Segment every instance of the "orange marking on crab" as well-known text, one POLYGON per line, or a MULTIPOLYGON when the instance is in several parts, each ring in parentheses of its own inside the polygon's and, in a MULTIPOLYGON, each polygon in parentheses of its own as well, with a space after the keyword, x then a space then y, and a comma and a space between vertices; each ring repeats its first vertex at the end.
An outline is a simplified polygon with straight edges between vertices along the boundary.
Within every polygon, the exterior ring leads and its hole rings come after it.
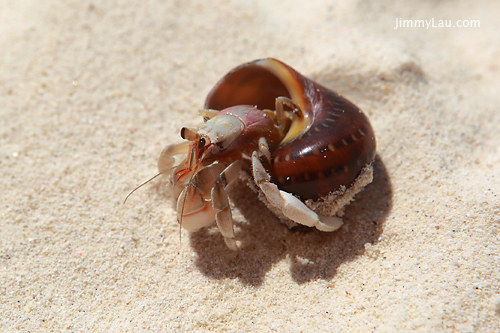
POLYGON ((327 216, 318 215, 308 202, 322 199, 348 187, 343 202, 348 203, 372 178, 372 164, 375 154, 376 144, 373 130, 367 117, 352 103, 340 95, 305 77, 287 65, 275 59, 264 59, 244 64, 232 70, 217 83, 206 99, 205 108, 201 113, 205 121, 198 129, 181 129, 181 136, 189 142, 189 147, 184 144, 171 145, 165 148, 158 162, 160 173, 173 163, 173 155, 186 154, 184 159, 172 174, 171 181, 177 201, 178 219, 182 227, 193 231, 216 222, 229 248, 237 249, 233 228, 233 222, 225 187, 237 178, 242 168, 250 173, 255 187, 264 194, 266 204, 281 216, 300 224, 311 226, 323 231, 333 231, 341 226, 342 220, 332 212, 327 216))

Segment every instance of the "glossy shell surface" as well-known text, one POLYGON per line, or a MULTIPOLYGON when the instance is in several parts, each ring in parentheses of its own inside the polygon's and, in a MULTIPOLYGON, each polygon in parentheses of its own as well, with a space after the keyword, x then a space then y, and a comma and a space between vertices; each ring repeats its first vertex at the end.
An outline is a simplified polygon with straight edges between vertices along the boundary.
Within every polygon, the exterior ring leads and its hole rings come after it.
POLYGON ((235 68, 216 84, 206 99, 205 108, 220 110, 237 105, 254 105, 259 109, 275 110, 275 100, 279 97, 289 97, 300 110, 294 118, 289 129, 281 143, 271 149, 271 162, 265 165, 273 181, 280 189, 298 196, 303 200, 310 199, 315 200, 326 196, 344 186, 348 188, 356 179, 364 167, 372 163, 376 149, 376 142, 373 129, 368 119, 362 111, 350 101, 331 90, 307 78, 279 60, 270 58, 247 63, 235 68))

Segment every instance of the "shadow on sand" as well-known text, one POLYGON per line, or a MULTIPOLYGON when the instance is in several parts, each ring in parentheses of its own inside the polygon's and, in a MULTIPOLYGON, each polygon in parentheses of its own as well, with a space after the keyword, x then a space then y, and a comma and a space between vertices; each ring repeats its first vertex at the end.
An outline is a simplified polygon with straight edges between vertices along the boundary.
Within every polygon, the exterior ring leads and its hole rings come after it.
POLYGON ((235 278, 248 285, 257 286, 262 284, 266 275, 276 263, 286 259, 290 262, 290 273, 293 280, 300 284, 319 279, 330 280, 335 276, 338 267, 343 263, 353 260, 364 253, 366 243, 376 244, 382 232, 385 221, 392 208, 392 185, 385 166, 381 158, 377 154, 374 164, 374 181, 355 197, 355 201, 346 207, 343 226, 336 232, 328 233, 305 227, 289 230, 259 201, 256 194, 242 183, 235 184, 230 198, 245 219, 241 223, 237 223, 236 236, 241 242, 241 251, 233 252, 227 249, 222 237, 216 228, 206 229, 191 234, 190 238, 192 247, 197 254, 196 265, 203 274, 216 279, 235 278))

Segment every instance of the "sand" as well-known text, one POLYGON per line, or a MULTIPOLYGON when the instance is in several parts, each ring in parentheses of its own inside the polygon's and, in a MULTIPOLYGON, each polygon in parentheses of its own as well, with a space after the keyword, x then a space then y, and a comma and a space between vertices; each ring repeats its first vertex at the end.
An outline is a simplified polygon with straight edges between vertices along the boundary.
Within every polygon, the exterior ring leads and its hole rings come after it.
POLYGON ((0 171, 0 331, 193 332, 408 332, 491 332, 500 330, 500 44, 499 1, 437 1, 362 1, 346 3, 321 0, 311 4, 295 1, 111 1, 107 2, 8 0, 0 2, 0 171), (180 142, 179 128, 201 124, 197 115, 211 86, 232 67, 263 56, 281 59, 302 73, 346 96, 365 111, 374 126, 378 144, 373 183, 345 210, 344 225, 338 232, 290 231, 247 188, 237 185, 231 198, 242 251, 228 252, 217 229, 180 233, 164 180, 156 179, 136 192, 124 206, 123 199, 133 188, 156 173, 156 160, 164 145, 180 142), (480 27, 394 28, 398 20, 443 20, 480 20, 480 27))

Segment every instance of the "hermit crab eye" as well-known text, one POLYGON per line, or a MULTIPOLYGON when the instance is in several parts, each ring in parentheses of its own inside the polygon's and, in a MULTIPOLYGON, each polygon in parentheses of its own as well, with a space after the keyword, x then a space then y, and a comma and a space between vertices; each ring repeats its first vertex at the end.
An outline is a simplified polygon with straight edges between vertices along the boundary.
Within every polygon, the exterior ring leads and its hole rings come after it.
POLYGON ((204 147, 206 142, 205 138, 201 137, 203 138, 200 138, 198 144, 198 148, 200 149, 204 147))

